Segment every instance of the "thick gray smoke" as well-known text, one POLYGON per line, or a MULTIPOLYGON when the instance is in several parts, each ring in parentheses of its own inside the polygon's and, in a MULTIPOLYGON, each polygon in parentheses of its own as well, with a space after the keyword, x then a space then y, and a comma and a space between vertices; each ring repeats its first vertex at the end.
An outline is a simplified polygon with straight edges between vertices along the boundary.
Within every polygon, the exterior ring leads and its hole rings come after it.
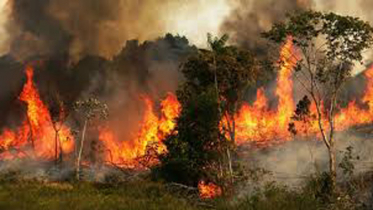
POLYGON ((15 0, 11 3, 12 11, 11 15, 14 21, 22 32, 12 37, 14 40, 11 45, 11 51, 21 56, 25 53, 31 52, 34 50, 40 51, 47 54, 54 53, 59 54, 65 52, 71 41, 69 34, 63 28, 61 23, 49 13, 48 8, 52 1, 48 0, 36 0, 32 1, 22 0, 15 0), (26 48, 30 47, 30 49, 26 48))
POLYGON ((240 46, 250 49, 260 55, 266 54, 268 50, 266 41, 261 37, 261 33, 269 29, 272 25, 272 24, 285 18, 286 13, 306 8, 312 5, 306 1, 292 0, 264 0, 260 1, 250 0, 235 0, 235 8, 231 14, 223 24, 221 30, 231 35, 232 41, 240 46))
POLYGON ((77 59, 88 54, 110 57, 119 52, 126 40, 137 38, 142 40, 155 38, 163 33, 162 18, 158 15, 162 14, 163 7, 168 4, 159 4, 159 2, 154 0, 137 1, 125 0, 110 0, 106 1, 98 0, 84 0, 80 1, 70 0, 9 0, 10 15, 7 27, 10 38, 10 50, 12 54, 22 59, 35 55, 45 55, 67 53, 77 59))
MULTIPOLYGON (((233 9, 230 15, 226 19, 221 27, 221 31, 231 35, 231 41, 240 46, 249 49, 256 53, 259 57, 268 55, 271 51, 267 41, 261 37, 260 33, 270 29, 273 24, 284 20, 286 13, 307 9, 312 9, 325 12, 333 12, 344 15, 356 16, 373 24, 373 16, 371 12, 373 8, 373 4, 371 0, 358 0, 354 1, 346 0, 333 0, 329 1, 319 0, 265 0, 261 1, 249 0, 235 0, 232 4, 233 9)), ((365 52, 365 62, 370 63, 373 57, 372 52, 365 52)), ((365 69, 365 65, 359 65, 355 69, 356 73, 365 69)))
POLYGON ((217 0, 213 6, 198 0, 192 0, 187 2, 180 0, 166 0, 162 1, 152 0, 135 1, 131 0, 46 0, 7 0, 6 13, 0 15, 0 24, 5 21, 8 48, 12 54, 21 60, 37 55, 45 55, 67 53, 75 62, 86 55, 96 55, 111 58, 119 52, 127 40, 136 39, 140 41, 153 40, 169 32, 199 36, 196 40, 205 39, 207 32, 205 28, 215 30, 220 22, 215 19, 221 20, 226 11, 224 0, 217 0), (190 17, 191 13, 197 11, 198 15, 190 17), (196 35, 197 31, 202 33, 196 35), (200 31, 199 27, 203 27, 200 31))
MULTIPOLYGON (((311 175, 324 172, 329 170, 328 166, 328 155, 326 147, 322 141, 315 138, 301 139, 289 142, 277 147, 272 147, 265 150, 253 151, 250 155, 250 162, 252 167, 257 166, 255 167, 263 168, 271 172, 276 181, 279 181, 289 185, 296 185, 308 178, 311 175)), ((354 173, 355 175, 370 171, 372 166, 373 166, 371 152, 373 145, 371 132, 372 126, 358 128, 357 130, 352 130, 339 133, 335 136, 338 142, 337 147, 337 160, 339 164, 344 157, 347 147, 352 147, 352 154, 353 158, 351 160, 355 168, 354 173)), ((338 167, 338 173, 341 180, 344 178, 342 168, 338 167)))

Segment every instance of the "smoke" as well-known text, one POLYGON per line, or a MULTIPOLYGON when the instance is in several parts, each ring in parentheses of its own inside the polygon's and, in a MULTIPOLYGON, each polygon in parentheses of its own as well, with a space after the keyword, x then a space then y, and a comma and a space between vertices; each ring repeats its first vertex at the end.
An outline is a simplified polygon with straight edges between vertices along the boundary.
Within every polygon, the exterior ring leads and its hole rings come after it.
MULTIPOLYGON (((226 19, 221 26, 221 32, 230 34, 231 37, 231 41, 239 46, 244 47, 256 53, 260 57, 265 58, 272 53, 267 41, 261 37, 261 33, 270 29, 273 24, 284 20, 286 13, 292 12, 297 10, 312 9, 324 12, 334 12, 343 15, 347 15, 357 17, 369 22, 373 25, 373 16, 371 12, 373 5, 372 1, 368 0, 356 0, 358 1, 340 0, 327 1, 319 0, 282 0, 278 1, 270 0, 259 1, 249 0, 235 0, 231 7, 233 8, 231 13, 226 19)), ((373 52, 371 50, 364 53, 364 63, 367 64, 372 62, 373 52)), ((358 63, 354 70, 355 74, 356 74, 366 69, 366 66, 358 63)))
POLYGON ((98 92, 93 89, 102 90, 100 96, 107 101, 112 114, 110 118, 110 126, 118 135, 120 140, 132 140, 134 133, 139 130, 140 122, 144 116, 143 113, 145 105, 142 99, 145 96, 150 98, 157 104, 165 97, 168 92, 175 92, 183 77, 178 70, 179 66, 187 57, 196 52, 196 48, 190 45, 186 38, 168 34, 165 36, 154 41, 150 41, 140 44, 137 40, 128 41, 125 48, 114 58, 110 64, 106 78, 105 80, 100 76, 96 77, 98 82, 91 86, 93 88, 90 92, 98 92), (101 83, 106 80, 105 84, 101 83))
MULTIPOLYGON (((250 164, 250 167, 255 168, 255 167, 264 169, 272 173, 264 181, 272 180, 289 186, 297 187, 301 186, 310 176, 329 171, 329 158, 327 149, 323 142, 315 137, 306 139, 302 138, 286 143, 282 145, 273 147, 263 150, 253 150, 249 153, 248 160, 250 164)), ((352 130, 338 133, 336 136, 337 144, 337 163, 339 164, 342 160, 348 147, 353 147, 352 151, 353 159, 351 160, 355 168, 354 175, 365 173, 370 171, 373 159, 369 152, 373 149, 372 136, 370 133, 373 127, 362 127, 357 130, 352 130)), ((342 168, 338 167, 339 180, 345 179, 342 168)))
POLYGON ((231 35, 231 41, 240 46, 244 47, 257 53, 257 55, 267 55, 268 51, 267 42, 261 37, 261 33, 269 29, 273 23, 283 20, 285 17, 286 13, 305 8, 311 5, 308 1, 290 0, 266 0, 262 1, 246 0, 236 0, 234 3, 234 9, 233 11, 221 26, 222 31, 231 35))
POLYGON ((127 40, 136 39, 140 41, 152 40, 168 32, 177 33, 190 36, 197 44, 205 42, 207 32, 215 33, 224 17, 228 14, 229 8, 225 0, 219 0, 212 4, 205 1, 192 0, 187 2, 180 0, 166 0, 161 3, 157 0, 144 0, 140 1, 124 0, 84 0, 80 1, 70 0, 8 0, 9 15, 4 14, 0 18, 0 30, 5 31, 9 39, 1 40, 0 45, 5 49, 9 48, 11 54, 21 60, 37 55, 43 55, 68 54, 75 62, 86 55, 96 55, 111 58, 120 51, 127 40))
POLYGON ((1 56, 7 52, 8 50, 5 43, 6 43, 9 37, 5 29, 5 26, 7 22, 7 13, 8 11, 6 6, 7 0, 0 0, 0 56, 1 56))

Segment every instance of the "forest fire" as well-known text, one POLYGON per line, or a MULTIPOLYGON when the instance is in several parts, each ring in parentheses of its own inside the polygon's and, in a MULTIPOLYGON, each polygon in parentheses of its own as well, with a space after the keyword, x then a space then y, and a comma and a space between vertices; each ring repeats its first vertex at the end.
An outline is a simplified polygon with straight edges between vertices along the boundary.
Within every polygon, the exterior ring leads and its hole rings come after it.
POLYGON ((200 181, 198 185, 198 188, 200 196, 203 199, 212 199, 218 197, 222 195, 222 189, 218 186, 212 183, 208 183, 208 184, 203 181, 200 181))
MULTIPOLYGON (((296 63, 295 49, 292 45, 291 39, 288 39, 287 43, 283 46, 280 55, 280 60, 281 66, 277 81, 276 95, 278 98, 278 106, 276 110, 271 110, 268 106, 268 101, 263 88, 258 89, 256 101, 251 105, 245 102, 236 116, 236 134, 238 144, 242 144, 252 142, 259 146, 265 147, 274 144, 286 141, 293 139, 292 135, 289 131, 288 126, 295 109, 294 105, 292 73, 296 63)), ((363 72, 367 82, 364 94, 361 101, 366 104, 368 108, 359 106, 355 100, 350 102, 346 108, 340 108, 335 118, 335 125, 337 130, 340 131, 347 129, 353 126, 368 124, 373 122, 373 67, 363 72)), ((302 122, 295 122, 295 126, 299 127, 301 131, 299 134, 303 136, 313 135, 317 135, 319 131, 318 122, 316 118, 312 118, 306 125, 302 125, 302 122)), ((316 105, 312 103, 310 109, 311 115, 316 115, 316 105)), ((325 125, 329 124, 325 118, 322 122, 325 125)))
MULTIPOLYGON (((33 81, 34 72, 33 67, 29 65, 26 69, 27 80, 18 99, 27 106, 26 118, 18 128, 14 130, 5 127, 0 136, 0 147, 2 151, 0 159, 5 160, 28 157, 50 160, 57 157, 61 154, 73 153, 75 141, 68 125, 61 125, 61 129, 57 132, 54 126, 48 107, 42 101, 33 81)), ((278 99, 278 104, 275 110, 270 108, 264 88, 258 89, 256 101, 252 104, 244 103, 236 117, 236 138, 238 145, 252 142, 259 146, 266 146, 293 139, 292 134, 287 129, 295 108, 295 101, 293 97, 293 89, 292 73, 296 63, 296 52, 291 40, 289 39, 282 48, 280 54, 280 69, 277 80, 277 87, 274 93, 278 99)), ((99 126, 99 139, 105 149, 104 156, 105 162, 124 167, 135 168, 141 165, 139 159, 149 152, 157 154, 167 152, 162 140, 174 130, 176 124, 175 119, 180 115, 181 106, 175 95, 169 92, 167 96, 160 104, 159 115, 150 96, 142 96, 145 109, 138 131, 134 133, 131 140, 121 140, 109 126, 99 126)), ((343 130, 356 125, 371 123, 373 118, 373 67, 364 72, 367 82, 362 101, 367 107, 362 107, 355 101, 351 101, 346 108, 340 108, 335 120, 337 130, 343 130)), ((312 119, 306 126, 307 130, 302 130, 301 135, 318 135, 318 123, 316 119, 312 119)), ((315 105, 311 104, 311 113, 315 113, 315 105)), ((157 160, 148 160, 150 165, 155 164, 157 160)), ((296 126, 303 127, 298 122, 296 126)), ((327 121, 321 123, 327 124, 327 121)))
MULTIPOLYGON (((33 81, 34 71, 32 66, 27 66, 26 71, 27 81, 19 97, 20 101, 26 104, 27 110, 26 119, 16 131, 6 128, 0 136, 0 147, 2 151, 0 158, 2 160, 8 160, 17 158, 32 157, 39 158, 45 160, 52 160, 60 155, 61 153, 66 154, 73 152, 75 140, 68 126, 62 125, 58 132, 54 129, 52 119, 48 108, 42 101, 33 81)), ((175 96, 169 92, 166 98, 162 101, 160 106, 161 110, 160 117, 155 113, 153 100, 146 96, 143 97, 145 108, 143 119, 139 131, 133 139, 129 141, 119 141, 112 130, 108 127, 101 127, 99 137, 105 147, 105 161, 127 167, 137 167, 139 164, 136 158, 144 156, 149 147, 156 147, 157 153, 162 153, 166 150, 162 142, 166 135, 170 134, 175 126, 174 120, 179 114, 181 107, 175 96)))
POLYGON ((0 159, 13 159, 17 157, 23 157, 27 156, 50 160, 62 153, 69 153, 73 151, 74 145, 74 139, 68 127, 63 124, 58 132, 53 128, 52 119, 49 111, 46 105, 42 101, 33 81, 34 70, 33 70, 32 66, 27 66, 26 71, 27 81, 23 88, 22 92, 19 97, 20 101, 26 104, 27 110, 27 118, 15 132, 6 128, 0 136, 0 148, 7 151, 1 154, 0 159))
POLYGON ((296 62, 293 45, 291 39, 288 39, 287 43, 282 48, 280 54, 280 62, 281 66, 277 81, 276 95, 278 98, 278 106, 277 110, 270 110, 268 106, 268 101, 264 93, 264 89, 262 88, 257 91, 257 98, 253 105, 246 103, 243 105, 236 117, 236 134, 238 143, 244 143, 248 141, 254 141, 258 144, 266 144, 270 141, 282 139, 286 139, 291 136, 288 130, 288 125, 294 111, 293 90, 292 72, 296 62))
MULTIPOLYGON (((106 148, 107 152, 105 159, 107 162, 126 167, 138 167, 139 165, 137 158, 144 156, 151 147, 156 150, 155 152, 159 154, 165 152, 166 148, 162 142, 167 135, 171 133, 175 126, 175 120, 181 110, 181 106, 173 94, 169 93, 165 100, 161 101, 161 117, 159 117, 155 114, 153 101, 147 97, 142 97, 145 104, 145 111, 141 125, 141 128, 134 139, 130 141, 121 141, 115 136, 114 132, 107 127, 100 129, 100 135, 99 139, 103 142, 106 148)), ((158 160, 149 160, 153 162, 158 160)), ((147 165, 152 164, 154 163, 147 163, 147 165)))
MULTIPOLYGON (((33 157, 50 160, 62 153, 67 154, 73 152, 75 140, 67 125, 61 125, 61 129, 57 133, 53 126, 52 119, 48 108, 42 101, 33 81, 34 69, 30 66, 26 66, 26 72, 27 80, 18 99, 25 104, 27 108, 26 118, 16 130, 5 128, 0 136, 1 159, 6 160, 27 157, 33 157)), ((278 107, 274 110, 269 108, 269 104, 263 88, 258 89, 256 101, 252 105, 245 102, 236 116, 236 138, 238 144, 253 142, 259 146, 266 146, 293 139, 287 128, 294 111, 292 71, 296 63, 295 51, 290 38, 281 50, 280 57, 281 68, 277 80, 277 87, 275 93, 278 99, 278 107)), ((99 131, 99 139, 105 148, 105 161, 120 166, 134 168, 140 165, 138 158, 145 156, 147 152, 152 151, 157 154, 163 153, 167 150, 162 142, 168 134, 172 132, 175 127, 175 120, 179 115, 181 107, 175 95, 169 92, 167 96, 160 104, 160 110, 159 115, 151 98, 147 96, 142 97, 145 107, 139 131, 134 134, 132 140, 122 141, 109 126, 100 126, 99 131)), ((343 130, 356 125, 371 123, 373 118, 373 67, 364 73, 367 80, 367 86, 362 100, 368 107, 362 108, 355 101, 351 101, 346 108, 341 108, 335 119, 337 130, 343 130)), ((307 131, 302 130, 301 135, 318 134, 318 120, 312 119, 307 126, 307 131)), ((311 105, 311 112, 315 114, 315 106, 311 105)), ((151 160, 149 164, 153 164, 158 160, 151 160)), ((296 125, 302 127, 301 123, 296 125)))

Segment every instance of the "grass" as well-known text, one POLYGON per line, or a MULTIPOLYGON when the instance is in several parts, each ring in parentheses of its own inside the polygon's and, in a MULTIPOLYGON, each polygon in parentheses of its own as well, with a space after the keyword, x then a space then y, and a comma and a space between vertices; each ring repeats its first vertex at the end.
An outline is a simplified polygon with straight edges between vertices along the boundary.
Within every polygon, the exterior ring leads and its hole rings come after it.
POLYGON ((269 186, 257 192, 253 195, 248 196, 243 198, 239 201, 232 205, 227 205, 221 204, 218 210, 227 210, 231 209, 240 210, 318 210, 322 209, 322 205, 315 199, 311 196, 298 192, 294 191, 290 191, 284 188, 276 186, 269 186))
MULTIPOLYGON (((167 190, 164 184, 145 180, 113 185, 89 183, 44 183, 28 181, 0 181, 0 210, 144 210, 204 210, 202 207, 195 205, 196 202, 185 199, 178 195, 167 190)), ((238 198, 222 198, 208 202, 217 210, 306 210, 318 210, 322 209, 345 210, 352 210, 357 208, 341 203, 337 205, 331 206, 323 202, 318 195, 322 185, 317 181, 311 180, 308 186, 300 190, 295 191, 289 189, 285 186, 274 184, 270 184, 245 197, 238 198)))
POLYGON ((90 210, 143 210, 141 209, 152 210, 160 209, 169 210, 189 210, 198 208, 184 200, 168 193, 161 184, 149 182, 143 182, 129 183, 115 186, 101 185, 88 183, 72 184, 43 184, 34 182, 7 182, 0 184, 0 209, 3 210, 90 210))

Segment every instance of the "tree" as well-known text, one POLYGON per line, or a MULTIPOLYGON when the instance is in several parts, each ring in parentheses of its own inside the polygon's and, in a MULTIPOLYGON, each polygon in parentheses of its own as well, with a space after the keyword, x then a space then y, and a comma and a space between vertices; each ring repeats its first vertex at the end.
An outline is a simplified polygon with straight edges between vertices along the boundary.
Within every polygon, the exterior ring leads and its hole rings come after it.
POLYGON ((81 134, 81 138, 77 160, 77 165, 76 172, 77 180, 79 180, 80 176, 81 162, 85 139, 87 127, 93 120, 97 119, 101 120, 102 119, 107 119, 108 117, 108 109, 107 105, 95 98, 89 98, 89 99, 82 101, 77 101, 74 105, 75 110, 79 113, 84 121, 83 126, 83 128, 81 134))
POLYGON ((200 49, 197 54, 193 55, 181 66, 181 70, 186 80, 177 92, 178 99, 182 105, 182 112, 180 117, 177 122, 176 132, 167 138, 165 143, 169 152, 165 156, 161 158, 162 164, 164 169, 177 168, 179 172, 171 171, 171 174, 194 174, 184 178, 186 180, 175 180, 189 184, 195 184, 204 177, 211 180, 219 182, 223 179, 228 171, 232 179, 232 170, 231 151, 234 147, 235 139, 235 123, 234 116, 243 97, 246 87, 253 83, 258 73, 256 66, 256 61, 250 52, 231 46, 225 46, 229 36, 224 35, 220 38, 214 38, 208 34, 208 42, 210 50, 200 49))
POLYGON ((51 120, 52 126, 55 132, 55 158, 56 164, 61 162, 63 161, 63 157, 62 146, 60 138, 60 132, 69 115, 70 111, 69 111, 61 98, 60 94, 56 90, 51 88, 48 95, 47 100, 48 103, 51 116, 51 120))
POLYGON ((191 100, 183 106, 182 112, 177 121, 176 131, 165 140, 165 144, 169 152, 161 156, 161 169, 163 177, 170 181, 194 186, 198 186, 198 181, 203 180, 218 182, 220 177, 217 176, 221 162, 222 156, 228 145, 224 136, 222 136, 217 125, 220 121, 214 88, 211 88, 205 92, 191 96, 191 100))
POLYGON ((212 86, 216 89, 217 102, 218 102, 220 113, 225 118, 225 122, 223 126, 224 131, 228 132, 232 142, 235 142, 235 119, 234 117, 243 98, 245 90, 251 85, 253 84, 258 75, 257 61, 251 52, 232 46, 225 46, 228 40, 228 36, 224 34, 221 38, 216 37, 214 38, 208 33, 208 43, 210 50, 199 50, 197 56, 192 57, 182 66, 182 72, 187 79, 184 85, 184 87, 195 89, 193 91, 198 92, 212 86))
MULTIPOLYGON (((334 116, 336 112, 338 95, 346 80, 351 77, 351 72, 356 62, 362 62, 364 50, 370 48, 373 43, 372 33, 373 29, 368 23, 363 21, 358 18, 347 16, 342 16, 332 13, 323 14, 323 13, 311 11, 304 11, 288 15, 287 20, 281 23, 275 24, 270 31, 263 33, 264 37, 272 41, 277 44, 283 44, 287 39, 291 39, 296 48, 296 52, 292 55, 297 61, 294 75, 307 93, 313 103, 316 107, 316 116, 320 133, 323 141, 328 149, 329 157, 329 168, 333 189, 336 187, 336 156, 335 129, 334 116)), ((309 106, 303 106, 305 101, 302 100, 303 105, 297 106, 309 108, 309 106)))

